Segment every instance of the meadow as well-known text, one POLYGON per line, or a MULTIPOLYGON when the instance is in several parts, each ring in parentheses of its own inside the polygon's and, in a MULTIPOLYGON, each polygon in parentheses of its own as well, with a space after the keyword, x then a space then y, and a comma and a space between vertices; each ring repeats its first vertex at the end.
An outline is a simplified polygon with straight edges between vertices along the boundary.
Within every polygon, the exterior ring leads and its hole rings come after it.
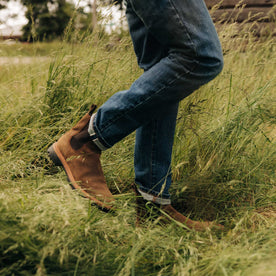
POLYGON ((108 184, 116 198, 117 213, 103 213, 69 186, 64 172, 52 164, 47 155, 47 148, 77 121, 93 102, 99 106, 109 97, 118 91, 127 89, 143 72, 138 68, 129 36, 105 35, 97 32, 80 37, 76 33, 61 42, 5 45, 0 43, 0 57, 10 57, 12 62, 0 63, 0 275, 200 275, 271 276, 276 274, 276 106, 275 88, 276 49, 275 36, 256 37, 248 30, 236 32, 234 24, 220 28, 219 34, 224 52, 225 65, 223 71, 217 78, 182 101, 179 110, 172 161, 173 183, 171 190, 173 205, 185 215, 198 220, 214 220, 225 225, 226 231, 221 233, 209 230, 199 233, 173 222, 166 226, 149 221, 142 227, 135 227, 135 200, 131 185, 134 181, 133 160, 134 134, 129 136, 102 155, 102 163, 108 184), (23 62, 25 57, 29 57, 28 62, 23 62))

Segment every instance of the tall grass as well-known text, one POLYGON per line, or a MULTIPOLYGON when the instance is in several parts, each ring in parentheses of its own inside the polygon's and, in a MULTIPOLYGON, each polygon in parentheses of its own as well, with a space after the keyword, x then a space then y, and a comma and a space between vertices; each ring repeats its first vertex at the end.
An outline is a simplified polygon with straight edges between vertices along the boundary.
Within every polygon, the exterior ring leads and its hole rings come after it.
POLYGON ((133 154, 134 134, 128 137, 103 154, 102 161, 109 186, 117 198, 118 212, 114 214, 105 214, 69 188, 64 172, 54 166, 47 157, 46 148, 84 114, 91 103, 101 104, 116 91, 127 89, 142 72, 137 66, 129 37, 122 37, 119 41, 114 37, 98 36, 94 33, 81 38, 82 43, 78 43, 75 35, 72 42, 57 43, 49 53, 50 59, 43 63, 6 65, 2 68, 5 73, 0 79, 1 86, 0 117, 0 179, 1 183, 0 200, 0 275, 238 275, 274 275, 276 270, 275 255, 276 250, 275 233, 276 203, 275 174, 276 163, 275 130, 276 111, 275 96, 275 38, 267 37, 257 40, 249 32, 235 37, 230 37, 231 32, 224 30, 219 33, 225 53, 225 68, 221 75, 186 99, 180 105, 175 139, 172 169, 174 180, 171 191, 174 205, 182 212, 196 219, 212 219, 225 224, 227 232, 218 234, 210 231, 197 233, 173 224, 165 227, 150 222, 143 228, 135 228, 134 200, 130 185, 133 181, 133 154))

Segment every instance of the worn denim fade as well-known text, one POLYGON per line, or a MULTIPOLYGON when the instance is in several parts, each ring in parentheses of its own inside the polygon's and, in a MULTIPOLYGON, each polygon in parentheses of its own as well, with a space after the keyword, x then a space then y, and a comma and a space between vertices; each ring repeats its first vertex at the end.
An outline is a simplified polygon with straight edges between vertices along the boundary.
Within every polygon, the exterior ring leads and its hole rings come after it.
MULTIPOLYGON (((136 130, 136 136, 134 162, 135 172, 135 181, 146 200, 145 192, 151 196, 158 197, 160 204, 168 204, 170 196, 169 191, 171 184, 171 159, 175 128, 179 102, 201 86, 209 82, 221 72, 223 65, 223 59, 221 47, 216 30, 203 0, 126 0, 126 15, 133 44, 139 66, 144 69, 144 73, 134 82, 128 90, 118 92, 109 98, 98 110, 90 122, 89 132, 96 145, 103 150, 108 149, 131 133, 136 130)), ((182 146, 185 147, 185 140, 182 146)))

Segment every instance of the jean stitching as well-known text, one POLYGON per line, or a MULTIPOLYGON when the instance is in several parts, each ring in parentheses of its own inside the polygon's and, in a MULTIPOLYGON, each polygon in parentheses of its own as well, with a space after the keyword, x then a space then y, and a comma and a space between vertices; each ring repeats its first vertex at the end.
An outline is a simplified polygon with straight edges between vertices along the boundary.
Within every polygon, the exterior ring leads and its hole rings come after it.
POLYGON ((155 167, 155 162, 154 162, 156 159, 156 151, 155 147, 156 143, 155 143, 157 128, 157 124, 156 120, 153 120, 153 125, 152 138, 152 142, 151 159, 151 183, 154 190, 154 185, 152 185, 156 182, 155 167))
POLYGON ((182 19, 181 21, 181 16, 180 16, 178 11, 175 5, 172 0, 168 0, 173 8, 174 11, 178 19, 179 23, 185 30, 190 42, 193 46, 193 50, 196 57, 198 56, 196 48, 194 42, 191 37, 189 31, 188 33, 188 29, 186 25, 183 21, 182 19))

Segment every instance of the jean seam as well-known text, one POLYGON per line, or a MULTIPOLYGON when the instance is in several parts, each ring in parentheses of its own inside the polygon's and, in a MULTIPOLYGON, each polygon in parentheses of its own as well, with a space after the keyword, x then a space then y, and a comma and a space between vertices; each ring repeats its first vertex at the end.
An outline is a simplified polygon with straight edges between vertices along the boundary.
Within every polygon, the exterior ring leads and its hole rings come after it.
MULTIPOLYGON (((157 95, 161 93, 166 89, 169 87, 171 87, 174 83, 185 75, 188 75, 193 72, 193 70, 197 67, 199 63, 195 60, 192 61, 195 63, 195 64, 193 68, 187 72, 184 73, 176 76, 173 80, 166 85, 165 85, 161 88, 155 92, 150 94, 149 96, 139 103, 126 111, 124 113, 120 114, 117 116, 102 128, 102 132, 104 131, 111 125, 115 122, 122 117, 123 117, 129 113, 129 112, 133 111, 139 107, 143 104, 149 101, 152 97, 157 95)), ((100 134, 100 132, 98 128, 96 127, 99 134, 100 134)), ((103 139, 101 135, 100 135, 103 140, 105 141, 105 139, 103 139)), ((109 144, 108 142, 107 144, 109 144)))
POLYGON ((178 11, 175 5, 172 1, 173 0, 168 0, 173 8, 175 13, 178 18, 179 23, 180 23, 185 30, 187 35, 189 38, 190 43, 193 45, 193 50, 196 58, 198 56, 197 52, 196 47, 193 40, 192 39, 189 32, 188 33, 188 29, 186 25, 183 21, 182 19, 181 21, 181 16, 180 16, 178 11))
POLYGON ((153 124, 152 141, 151 159, 151 165, 152 163, 151 170, 151 186, 153 186, 156 182, 155 166, 156 154, 155 143, 157 126, 156 120, 153 120, 153 124))

